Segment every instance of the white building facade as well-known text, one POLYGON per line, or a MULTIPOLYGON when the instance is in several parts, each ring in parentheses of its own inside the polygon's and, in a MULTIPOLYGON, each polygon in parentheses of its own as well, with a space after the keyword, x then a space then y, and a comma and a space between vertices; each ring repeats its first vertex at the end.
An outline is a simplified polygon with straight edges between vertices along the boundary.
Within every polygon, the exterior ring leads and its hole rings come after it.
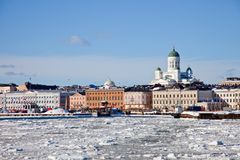
POLYGON ((69 94, 68 92, 58 91, 26 91, 24 92, 15 92, 5 93, 0 95, 0 108, 5 108, 9 110, 13 109, 18 110, 30 109, 34 107, 54 108, 59 108, 57 107, 65 108, 66 99, 69 94))
POLYGON ((193 77, 193 73, 191 68, 189 66, 186 71, 187 72, 181 72, 180 67, 180 56, 178 52, 174 49, 169 53, 168 57, 168 61, 167 72, 163 72, 159 66, 155 71, 155 79, 150 82, 150 85, 158 84, 165 85, 171 85, 177 83, 190 83, 197 80, 194 78, 193 77))
POLYGON ((163 110, 174 111, 174 109, 178 106, 182 106, 185 110, 190 106, 192 106, 199 102, 207 101, 211 101, 213 96, 212 91, 213 90, 196 90, 176 89, 164 89, 162 90, 157 90, 153 91, 153 109, 163 111, 163 110))

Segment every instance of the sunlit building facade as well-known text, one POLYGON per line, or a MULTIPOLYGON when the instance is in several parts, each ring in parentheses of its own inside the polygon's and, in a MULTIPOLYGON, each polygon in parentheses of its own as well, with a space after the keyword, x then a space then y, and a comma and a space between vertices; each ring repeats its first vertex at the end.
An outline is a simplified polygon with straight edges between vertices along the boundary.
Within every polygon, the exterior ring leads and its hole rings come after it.
POLYGON ((75 93, 74 95, 70 96, 69 97, 69 110, 76 110, 74 111, 78 110, 81 110, 86 108, 87 106, 86 100, 86 96, 85 93, 75 93))
POLYGON ((114 108, 118 108, 122 109, 124 108, 123 97, 124 93, 124 89, 122 88, 116 87, 113 81, 109 80, 108 80, 104 83, 103 87, 98 88, 94 88, 86 90, 86 99, 87 107, 89 107, 91 109, 96 109, 101 106, 101 102, 103 101, 107 101, 108 102, 108 106, 114 108))
POLYGON ((65 108, 66 100, 66 99, 69 95, 69 93, 68 92, 56 91, 26 91, 22 92, 18 91, 17 92, 13 92, 2 94, 0 96, 0 108, 5 108, 9 110, 13 109, 18 110, 30 109, 38 107, 36 108, 65 108))
POLYGON ((170 111, 174 111, 175 107, 180 106, 182 106, 185 110, 190 106, 192 106, 199 102, 207 101, 211 101, 213 96, 212 90, 201 90, 195 89, 197 90, 179 89, 164 89, 162 90, 154 90, 153 93, 153 109, 163 111, 163 110, 170 111))
POLYGON ((229 107, 234 110, 240 110, 240 88, 234 89, 227 89, 221 88, 223 89, 213 89, 214 93, 214 98, 216 102, 223 102, 225 107, 226 106, 229 107))

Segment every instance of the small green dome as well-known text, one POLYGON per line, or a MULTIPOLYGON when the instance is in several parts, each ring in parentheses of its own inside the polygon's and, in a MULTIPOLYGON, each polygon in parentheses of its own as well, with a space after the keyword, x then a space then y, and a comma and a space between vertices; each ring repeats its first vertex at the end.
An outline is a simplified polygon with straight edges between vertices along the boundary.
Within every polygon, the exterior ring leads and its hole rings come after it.
POLYGON ((159 67, 155 70, 157 71, 161 71, 161 68, 159 67))
POLYGON ((177 51, 176 52, 174 48, 169 54, 168 57, 180 57, 179 53, 177 51))

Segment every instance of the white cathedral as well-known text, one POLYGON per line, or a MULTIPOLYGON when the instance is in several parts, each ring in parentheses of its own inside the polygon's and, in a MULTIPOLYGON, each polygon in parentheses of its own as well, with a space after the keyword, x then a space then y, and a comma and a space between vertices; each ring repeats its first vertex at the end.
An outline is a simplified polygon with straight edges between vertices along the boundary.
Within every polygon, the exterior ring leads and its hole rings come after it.
POLYGON ((191 68, 189 66, 186 70, 186 72, 181 72, 180 67, 180 56, 178 52, 173 48, 173 50, 169 53, 168 58, 168 67, 167 72, 162 72, 161 68, 159 66, 155 71, 155 79, 150 82, 150 85, 158 84, 165 85, 171 85, 177 83, 185 83, 183 84, 191 83, 195 81, 198 81, 193 77, 193 73, 191 68))

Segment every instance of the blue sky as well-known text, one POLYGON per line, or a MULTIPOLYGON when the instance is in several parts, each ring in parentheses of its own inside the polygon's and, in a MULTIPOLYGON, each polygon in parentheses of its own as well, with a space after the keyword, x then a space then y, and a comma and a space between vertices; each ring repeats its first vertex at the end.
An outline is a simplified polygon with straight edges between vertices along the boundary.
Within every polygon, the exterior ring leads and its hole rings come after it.
POLYGON ((181 67, 184 71, 190 65, 196 77, 208 83, 217 83, 227 76, 240 76, 240 2, 236 0, 194 0, 131 0, 51 0, 34 1, 30 0, 0 0, 0 82, 5 83, 14 82, 18 84, 28 81, 30 76, 33 83, 55 84, 59 85, 76 84, 86 85, 91 83, 102 84, 108 77, 120 85, 146 84, 153 79, 153 73, 156 67, 160 66, 165 71, 167 56, 174 45, 181 57, 181 67))

